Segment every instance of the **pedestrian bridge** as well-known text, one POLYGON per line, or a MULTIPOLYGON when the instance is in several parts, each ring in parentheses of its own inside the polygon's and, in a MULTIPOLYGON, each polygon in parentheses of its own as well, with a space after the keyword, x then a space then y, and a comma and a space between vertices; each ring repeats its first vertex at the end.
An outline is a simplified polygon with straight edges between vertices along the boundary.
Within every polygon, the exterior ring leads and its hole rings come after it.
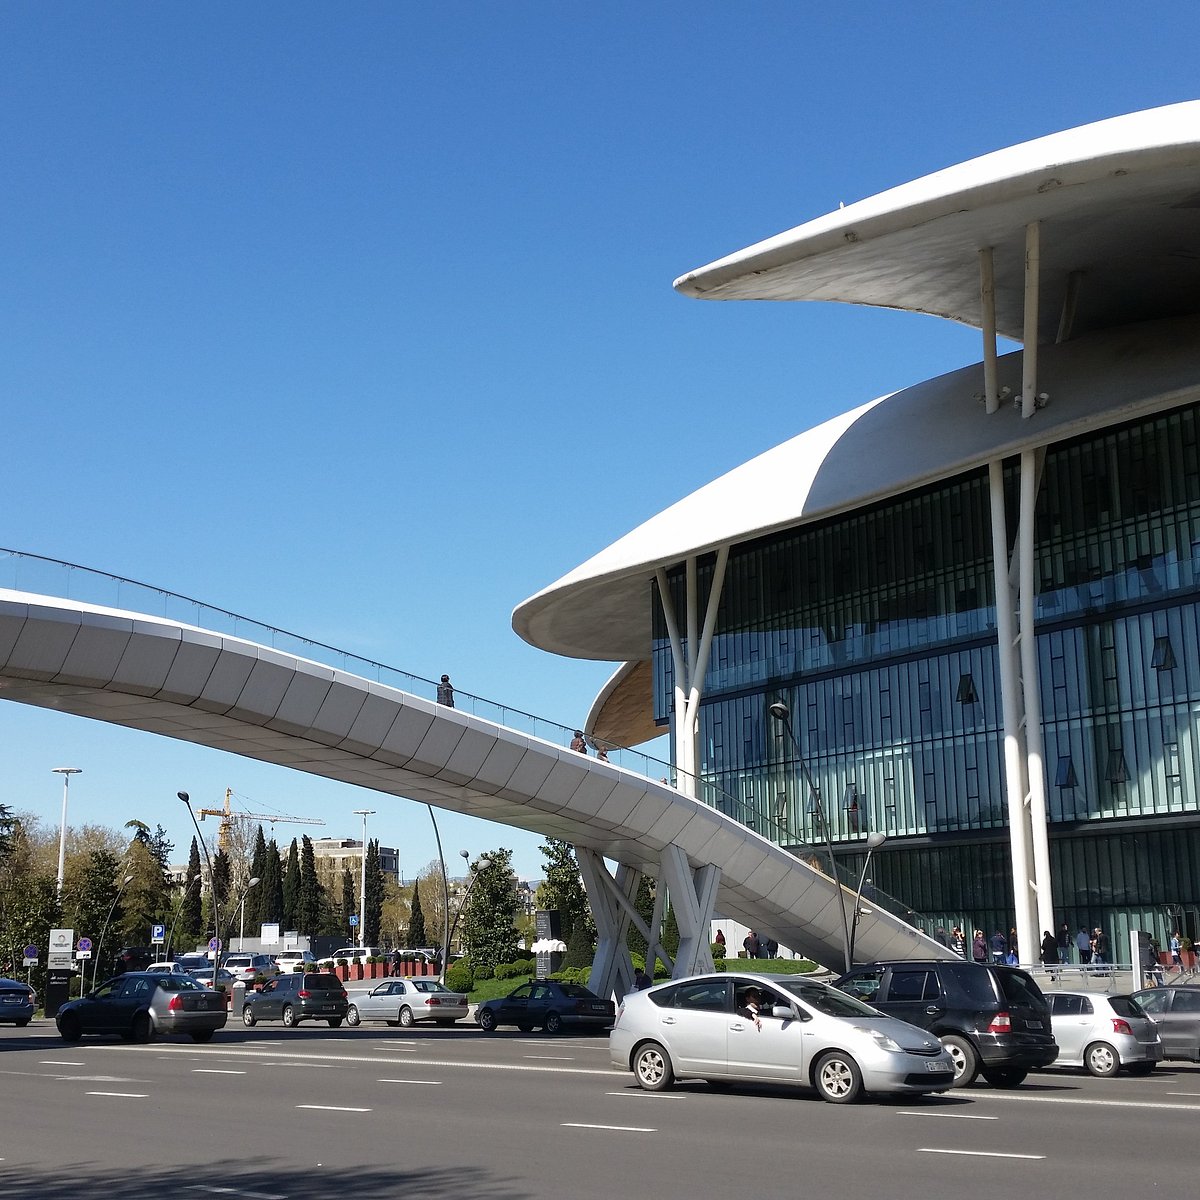
MULTIPOLYGON (((255 642, 171 619, 18 590, 0 589, 0 698, 172 737, 564 840, 574 844, 600 936, 592 979, 595 990, 622 994, 633 982, 624 936, 631 922, 655 942, 632 905, 643 872, 665 882, 682 936, 674 973, 710 969, 709 922, 714 910, 834 969, 843 963, 843 921, 855 898, 850 888, 715 809, 645 775, 374 680, 255 642)), ((949 951, 872 902, 861 906, 855 943, 857 960, 946 955, 949 951)))

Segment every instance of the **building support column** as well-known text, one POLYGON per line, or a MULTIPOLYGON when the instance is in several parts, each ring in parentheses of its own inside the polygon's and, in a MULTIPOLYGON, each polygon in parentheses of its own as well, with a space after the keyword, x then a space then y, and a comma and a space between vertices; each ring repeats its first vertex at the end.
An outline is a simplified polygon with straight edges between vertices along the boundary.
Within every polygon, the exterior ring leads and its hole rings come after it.
POLYGON ((659 882, 666 885, 680 935, 680 943, 672 974, 676 977, 712 971, 713 963, 709 936, 717 892, 721 876, 720 869, 711 863, 693 871, 684 850, 669 844, 661 853, 659 882))
POLYGON ((621 997, 633 988, 634 974, 626 937, 631 922, 642 934, 652 948, 657 939, 637 912, 635 902, 642 873, 635 868, 622 864, 618 866, 615 878, 610 874, 602 856, 591 850, 576 846, 576 858, 597 931, 597 945, 588 985, 597 995, 621 997))

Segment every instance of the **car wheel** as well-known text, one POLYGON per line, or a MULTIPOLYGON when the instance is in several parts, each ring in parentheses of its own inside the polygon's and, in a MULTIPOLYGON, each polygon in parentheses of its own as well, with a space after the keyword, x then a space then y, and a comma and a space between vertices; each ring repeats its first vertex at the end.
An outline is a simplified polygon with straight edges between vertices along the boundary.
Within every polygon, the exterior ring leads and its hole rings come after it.
POLYGON ((814 1084, 822 1099, 832 1103, 845 1104, 856 1102, 862 1095, 863 1089, 861 1073, 856 1063, 850 1056, 838 1051, 830 1051, 819 1057, 814 1069, 814 1084))
POLYGON ((1004 1068, 984 1069, 983 1074, 986 1081, 995 1088, 1013 1088, 1019 1086, 1027 1078, 1028 1070, 1010 1067, 1004 1068))
POLYGON ((1110 1077, 1116 1074, 1120 1067, 1120 1059, 1118 1054, 1112 1046, 1102 1042, 1097 1042, 1088 1046, 1084 1054, 1084 1064, 1091 1075, 1098 1077, 1110 1077))
POLYGON ((551 1011, 546 1016, 543 1027, 546 1033, 553 1035, 560 1033, 562 1028, 562 1018, 557 1012, 551 1011))
POLYGON ((674 1075, 669 1056, 663 1047, 653 1042, 648 1042, 639 1048, 634 1056, 633 1067, 636 1080, 642 1089, 650 1091, 663 1091, 671 1088, 674 1082, 674 1075))
POLYGON ((244 1006, 242 1014, 242 1019, 245 1026, 252 1027, 256 1025, 257 1019, 250 1006, 244 1006))
POLYGON ((282 1021, 285 1026, 289 1027, 293 1027, 297 1025, 297 1019, 294 1008, 290 1005, 285 1005, 282 1011, 282 1021))
POLYGON ((347 1022, 351 1027, 356 1027, 360 1025, 361 1020, 359 1011, 355 1005, 351 1004, 348 1008, 346 1016, 347 1022))
POLYGON ((63 1013, 58 1020, 59 1032, 63 1040, 69 1042, 78 1042, 82 1036, 82 1029, 80 1019, 73 1013, 63 1013))
POLYGON ((211 1041, 214 1034, 213 1030, 194 1031, 191 1036, 195 1042, 204 1043, 211 1041))
POLYGON ((408 1006, 403 1006, 399 1013, 399 1023, 402 1028, 410 1028, 414 1023, 414 1017, 412 1011, 408 1006))
POLYGON ((153 1036, 153 1023, 149 1013, 145 1012, 138 1012, 134 1017, 129 1030, 133 1041, 141 1043, 147 1043, 151 1041, 153 1036))
POLYGON ((343 1024, 343 1017, 330 1017, 327 1022, 330 1028, 338 1028, 343 1024))
POLYGON ((1156 1063, 1151 1060, 1146 1062, 1139 1062, 1128 1065, 1127 1069, 1131 1075, 1142 1076, 1150 1075, 1155 1069, 1156 1063))
POLYGON ((946 1035, 940 1039, 944 1047, 949 1053, 953 1062, 955 1074, 952 1087, 966 1087, 974 1082, 979 1072, 979 1060, 978 1055, 970 1041, 959 1035, 946 1035))
POLYGON ((496 1017, 493 1011, 489 1009, 480 1009, 478 1013, 477 1020, 480 1027, 484 1032, 491 1033, 495 1031, 497 1027, 497 1022, 496 1017))

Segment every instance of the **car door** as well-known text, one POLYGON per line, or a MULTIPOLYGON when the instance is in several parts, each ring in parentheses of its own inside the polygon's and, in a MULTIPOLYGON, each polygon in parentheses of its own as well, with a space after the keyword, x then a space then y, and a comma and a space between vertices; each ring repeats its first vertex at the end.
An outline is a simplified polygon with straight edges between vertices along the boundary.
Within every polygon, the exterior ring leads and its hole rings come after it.
POLYGON ((288 990, 287 986, 276 979, 267 983, 257 995, 253 1002, 253 1012, 258 1019, 277 1019, 281 1017, 284 998, 288 990))
MULTIPOLYGON (((1152 1017, 1158 1022, 1164 1049, 1164 1057, 1196 1061, 1200 1056, 1200 988, 1170 988, 1169 1004, 1163 1012, 1151 1012, 1152 1017)), ((1144 993, 1138 993, 1139 1002, 1147 1011, 1151 1011, 1143 998, 1144 993)))
POLYGON ((1084 1045, 1094 1020, 1091 1001, 1086 997, 1070 994, 1051 994, 1048 998, 1051 1004, 1053 1037, 1060 1049, 1058 1062, 1081 1062, 1084 1045))
POLYGON ((874 1004, 889 1015, 923 1029, 934 1029, 945 1012, 945 1004, 936 972, 928 967, 895 966, 890 969, 885 980, 885 988, 881 999, 867 1002, 874 1004))
POLYGON ((398 988, 395 982, 383 982, 357 1002, 360 1014, 367 1019, 378 1021, 398 1021, 403 985, 398 988))
POLYGON ((755 984, 760 993, 760 1009, 757 1023, 743 1014, 736 994, 740 989, 735 987, 734 1010, 727 1026, 727 1061, 730 1074, 767 1081, 795 1082, 802 1079, 804 1055, 802 1030, 804 1023, 793 1015, 786 1017, 775 1016, 773 1010, 778 1006, 785 1006, 791 1015, 794 1007, 785 997, 762 985, 755 984))
POLYGON ((132 1018, 132 1010, 125 994, 131 982, 124 975, 102 985, 93 992, 79 1013, 84 1032, 99 1033, 109 1033, 123 1031, 128 1027, 132 1018))
POLYGON ((658 1028, 655 1033, 667 1049, 678 1074, 723 1077, 729 1073, 729 1026, 734 1017, 730 981, 724 978, 708 977, 680 983, 665 993, 655 993, 662 998, 655 1005, 658 1028))
POLYGON ((519 1024, 534 1022, 535 1018, 529 1013, 535 985, 526 983, 517 988, 500 1002, 495 1011, 498 1023, 519 1024))

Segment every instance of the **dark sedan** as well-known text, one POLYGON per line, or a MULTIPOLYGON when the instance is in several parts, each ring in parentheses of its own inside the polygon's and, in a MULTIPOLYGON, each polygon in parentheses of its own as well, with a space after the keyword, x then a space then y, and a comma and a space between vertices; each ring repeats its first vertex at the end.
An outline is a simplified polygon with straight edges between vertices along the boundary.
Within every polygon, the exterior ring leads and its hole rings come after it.
POLYGON ((0 978, 0 1022, 9 1022, 22 1027, 27 1025, 36 1012, 36 993, 27 984, 8 978, 0 978))
POLYGON ((555 1034, 568 1027, 602 1029, 611 1027, 615 1019, 615 1006, 612 1001, 603 999, 579 984, 546 980, 540 980, 521 985, 506 997, 487 1001, 479 1005, 476 1018, 481 1030, 491 1033, 501 1024, 514 1025, 525 1033, 540 1025, 547 1033, 555 1034))
POLYGON ((189 975, 177 973, 128 972, 103 983, 92 992, 62 1006, 55 1017, 58 1029, 64 1041, 75 1042, 85 1034, 117 1034, 130 1041, 147 1042, 159 1034, 188 1034, 197 1042, 208 1042, 215 1032, 227 1023, 226 1001, 221 993, 204 987, 189 975))

